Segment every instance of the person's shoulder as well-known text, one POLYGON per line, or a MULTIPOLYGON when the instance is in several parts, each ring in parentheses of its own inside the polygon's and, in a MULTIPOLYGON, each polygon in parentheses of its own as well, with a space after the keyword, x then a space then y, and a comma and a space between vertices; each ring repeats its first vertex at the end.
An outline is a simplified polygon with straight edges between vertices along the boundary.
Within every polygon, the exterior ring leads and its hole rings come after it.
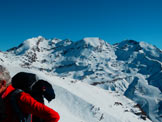
POLYGON ((2 94, 2 96, 1 94, 2 99, 6 98, 9 94, 13 92, 15 89, 12 85, 9 85, 6 89, 2 94))
POLYGON ((19 93, 20 98, 33 98, 30 94, 23 91, 19 93))
POLYGON ((19 93, 19 97, 18 97, 20 101, 28 103, 31 102, 35 101, 35 100, 30 94, 23 91, 19 93))

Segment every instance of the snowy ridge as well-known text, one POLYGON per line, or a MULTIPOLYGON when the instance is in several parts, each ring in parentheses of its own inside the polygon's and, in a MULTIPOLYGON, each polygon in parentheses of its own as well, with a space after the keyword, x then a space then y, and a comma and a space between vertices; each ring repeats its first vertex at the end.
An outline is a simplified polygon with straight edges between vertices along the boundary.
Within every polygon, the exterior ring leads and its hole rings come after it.
MULTIPOLYGON (((112 122, 121 120, 122 121, 126 121, 127 115, 126 113, 132 113, 141 121, 142 121, 139 117, 149 122, 148 117, 154 122, 162 121, 161 117, 162 115, 161 93, 162 89, 162 54, 161 50, 153 46, 143 42, 137 42, 133 40, 128 40, 112 45, 98 38, 85 38, 79 41, 75 42, 68 39, 63 40, 59 39, 52 39, 48 40, 40 36, 35 38, 29 39, 17 47, 11 49, 6 52, 0 52, 0 62, 7 66, 11 66, 19 67, 23 70, 27 70, 37 72, 43 72, 53 79, 56 79, 56 82, 51 81, 57 89, 58 94, 63 93, 63 96, 59 95, 58 100, 57 104, 60 104, 66 108, 57 109, 69 111, 71 105, 60 102, 69 98, 70 102, 75 105, 76 109, 71 111, 68 115, 79 121, 91 122, 100 121, 100 118, 103 118, 103 112, 104 116, 103 122, 108 122, 106 118, 110 118, 112 122), (95 107, 100 108, 100 112, 93 116, 91 109, 95 104, 94 110, 98 111, 95 107), (124 95, 136 102, 127 106, 128 102, 124 102, 128 100, 124 95), (121 110, 117 108, 118 112, 113 110, 114 106, 123 108, 121 110), (83 109, 81 107, 84 107, 88 113, 84 114, 82 113, 83 109), (134 111, 135 106, 140 109, 141 112, 134 111), (122 113, 120 117, 110 113, 118 113, 122 113), (93 99, 91 102, 91 97, 87 97, 92 95, 92 98, 98 99, 97 102, 93 99), (103 92, 102 94, 97 95, 96 91, 103 92), (106 93, 110 94, 110 96, 102 96, 106 93), (78 104, 82 104, 84 106, 79 107, 78 104), (114 93, 119 94, 112 97, 114 93), (77 113, 76 116, 69 115, 77 113), (126 105, 130 110, 125 109, 126 105), (83 117, 88 114, 88 118, 83 117), (79 103, 74 103, 74 101, 78 101, 79 103), (58 83, 57 80, 63 81, 58 83), (77 116, 80 112, 81 116, 77 116), (110 98, 115 101, 110 101, 110 98), (153 93, 148 90, 154 91, 153 93), (91 94, 96 93, 94 96, 91 94), (90 119, 89 121, 85 120, 90 119), (150 105, 154 104, 154 106, 150 105)), ((129 121, 135 121, 131 117, 129 121)), ((10 68, 9 68, 12 72, 14 71, 10 68)), ((47 76, 43 77, 47 79, 47 76)), ((63 114, 64 117, 67 116, 63 114)))
POLYGON ((25 71, 35 73, 39 76, 40 79, 43 79, 49 81, 53 86, 55 90, 56 95, 56 99, 54 100, 50 103, 44 103, 46 104, 57 111, 58 111, 61 117, 60 121, 63 122, 99 122, 128 122, 132 121, 139 122, 149 122, 151 121, 146 118, 146 120, 141 119, 141 117, 136 115, 142 111, 137 107, 135 107, 136 103, 133 102, 122 95, 121 94, 105 90, 88 84, 80 81, 69 78, 61 78, 50 74, 45 72, 41 72, 37 70, 21 68, 22 67, 16 68, 13 66, 6 66, 4 62, 3 66, 4 65, 8 68, 11 73, 11 76, 15 75, 17 72, 21 71, 25 71))

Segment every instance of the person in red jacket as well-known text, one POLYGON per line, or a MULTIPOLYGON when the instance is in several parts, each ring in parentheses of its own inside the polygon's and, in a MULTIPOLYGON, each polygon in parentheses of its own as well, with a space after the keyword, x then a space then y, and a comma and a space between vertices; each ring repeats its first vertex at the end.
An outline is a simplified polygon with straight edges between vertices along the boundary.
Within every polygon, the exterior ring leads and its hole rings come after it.
MULTIPOLYGON (((57 112, 43 104, 37 101, 32 97, 31 98, 30 94, 24 92, 20 92, 17 97, 17 102, 19 107, 23 113, 24 114, 31 114, 41 118, 46 122, 58 122, 60 118, 59 114, 57 112)), ((15 114, 14 110, 12 110, 12 106, 10 100, 10 95, 15 89, 12 85, 8 85, 10 84, 10 75, 6 68, 1 65, 0 66, 0 95, 4 102, 5 106, 6 113, 7 117, 1 122, 19 122, 19 120, 17 116, 15 114)))

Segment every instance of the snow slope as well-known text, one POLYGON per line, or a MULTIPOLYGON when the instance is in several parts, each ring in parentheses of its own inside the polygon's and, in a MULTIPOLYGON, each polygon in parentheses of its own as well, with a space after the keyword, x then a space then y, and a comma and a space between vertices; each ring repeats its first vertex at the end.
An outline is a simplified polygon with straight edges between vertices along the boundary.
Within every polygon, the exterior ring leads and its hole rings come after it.
POLYGON ((138 116, 134 113, 138 113, 142 111, 138 108, 134 106, 137 104, 122 95, 121 94, 105 90, 101 88, 96 87, 80 81, 69 78, 61 78, 45 72, 41 72, 37 70, 21 68, 22 67, 16 67, 7 65, 3 63, 9 70, 11 72, 11 76, 15 75, 17 72, 22 71, 30 72, 35 73, 39 76, 40 79, 43 79, 48 81, 52 84, 56 94, 56 99, 54 100, 50 103, 45 102, 48 106, 59 112, 59 113, 61 117, 60 121, 63 122, 101 122, 150 122, 150 120, 146 118, 146 120, 142 120, 141 116, 138 116))
POLYGON ((43 72, 43 74, 39 75, 53 83, 58 95, 58 99, 50 104, 49 105, 55 108, 59 111, 67 111, 59 113, 63 116, 62 121, 70 120, 72 118, 77 121, 93 122, 98 121, 109 122, 120 121, 145 121, 143 120, 149 121, 147 117, 151 119, 154 122, 158 122, 162 121, 162 101, 161 97, 162 85, 162 51, 155 47, 144 42, 137 42, 133 40, 128 40, 112 45, 98 38, 85 38, 76 42, 70 40, 52 39, 48 40, 40 36, 25 41, 17 47, 10 49, 6 52, 0 52, 0 62, 9 68, 12 74, 12 75, 21 70, 30 71, 38 73, 43 72), (125 97, 129 98, 135 102, 132 102, 125 97), (63 106, 60 109, 59 106, 63 106), (68 101, 70 102, 63 102, 68 101))

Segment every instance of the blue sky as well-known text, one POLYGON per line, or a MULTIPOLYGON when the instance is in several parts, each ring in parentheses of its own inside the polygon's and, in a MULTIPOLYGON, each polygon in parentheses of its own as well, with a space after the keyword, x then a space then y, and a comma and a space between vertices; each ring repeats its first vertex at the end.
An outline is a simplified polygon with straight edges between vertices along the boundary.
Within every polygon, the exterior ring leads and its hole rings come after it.
POLYGON ((55 38, 65 39, 67 38, 76 41, 81 39, 85 37, 99 37, 112 44, 119 42, 126 39, 132 39, 138 41, 144 41, 157 46, 162 49, 162 0, 0 0, 0 50, 6 51, 5 50, 18 45, 25 40, 29 38, 36 37, 40 35, 44 36, 46 38, 55 38))

